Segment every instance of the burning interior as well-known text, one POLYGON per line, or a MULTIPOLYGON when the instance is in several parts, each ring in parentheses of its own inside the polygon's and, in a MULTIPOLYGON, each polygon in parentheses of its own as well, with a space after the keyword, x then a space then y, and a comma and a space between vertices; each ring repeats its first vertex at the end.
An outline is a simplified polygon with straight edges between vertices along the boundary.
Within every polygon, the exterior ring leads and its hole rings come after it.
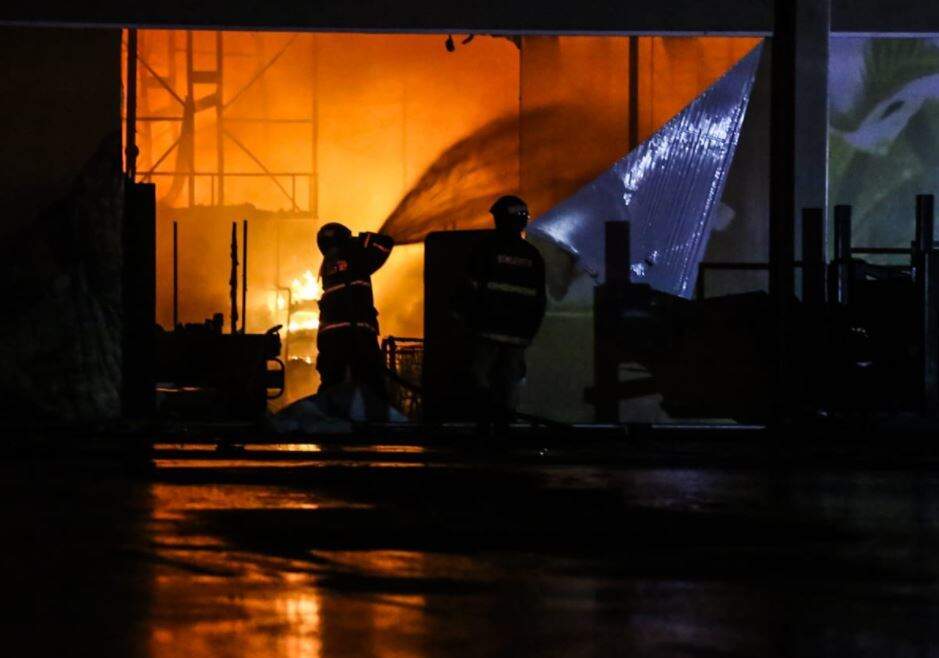
MULTIPOLYGON (((137 33, 137 180, 157 184, 157 322, 167 330, 175 323, 198 323, 229 307, 230 225, 247 220, 249 237, 244 326, 256 334, 280 324, 287 385, 280 404, 311 394, 318 384, 315 369, 320 259, 314 239, 317 228, 326 221, 341 221, 354 230, 383 230, 400 244, 373 282, 383 336, 423 336, 423 238, 432 231, 486 227, 488 204, 501 193, 518 193, 528 200, 535 218, 556 205, 652 134, 750 51, 759 40, 738 38, 597 37, 316 34, 144 30, 137 33), (173 227, 178 231, 178 316, 174 320, 173 227)), ((563 359, 580 359, 576 350, 568 350, 563 359)))

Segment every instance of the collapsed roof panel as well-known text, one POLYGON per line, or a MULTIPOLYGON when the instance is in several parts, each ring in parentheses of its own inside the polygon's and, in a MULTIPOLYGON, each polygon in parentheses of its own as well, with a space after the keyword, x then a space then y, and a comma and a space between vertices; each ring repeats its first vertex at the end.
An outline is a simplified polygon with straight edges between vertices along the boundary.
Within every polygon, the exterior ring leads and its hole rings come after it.
POLYGON ((657 132, 596 179, 540 217, 529 229, 530 236, 553 243, 573 256, 579 268, 604 281, 604 226, 607 221, 628 221, 632 222, 631 241, 630 276, 633 283, 646 283, 660 291, 688 298, 692 294, 699 264, 704 254, 714 217, 720 201, 746 113, 762 48, 758 46, 657 132))

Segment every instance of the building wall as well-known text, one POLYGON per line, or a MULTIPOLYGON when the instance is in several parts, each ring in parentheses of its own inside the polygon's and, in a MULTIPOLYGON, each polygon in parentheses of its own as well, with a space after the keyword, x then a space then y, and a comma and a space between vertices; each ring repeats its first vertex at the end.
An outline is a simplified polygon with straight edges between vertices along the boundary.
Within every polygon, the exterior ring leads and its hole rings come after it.
POLYGON ((0 418, 27 416, 50 421, 85 421, 115 415, 119 412, 120 336, 120 224, 122 205, 120 122, 120 32, 116 30, 70 30, 3 28, 0 32, 0 117, 5 132, 0 142, 0 289, 5 309, 0 318, 0 418))
POLYGON ((62 197, 69 189, 80 170, 96 151, 104 138, 120 128, 120 30, 20 28, 1 28, 0 33, 0 124, 4 127, 0 147, 0 235, 6 235, 31 222, 53 200, 62 197))

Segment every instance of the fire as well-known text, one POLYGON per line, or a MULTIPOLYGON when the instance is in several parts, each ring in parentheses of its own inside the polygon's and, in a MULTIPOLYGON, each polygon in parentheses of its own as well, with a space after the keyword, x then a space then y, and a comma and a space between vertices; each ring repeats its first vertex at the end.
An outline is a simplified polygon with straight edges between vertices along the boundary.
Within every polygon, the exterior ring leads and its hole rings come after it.
POLYGON ((322 294, 322 286, 312 270, 307 270, 291 281, 290 290, 290 307, 288 313, 288 333, 313 332, 319 329, 319 311, 316 305, 322 294))
POLYGON ((291 314, 288 330, 289 333, 295 333, 307 331, 316 331, 319 327, 319 315, 318 311, 298 311, 291 314))
POLYGON ((292 303, 296 304, 307 301, 315 301, 319 300, 322 294, 322 287, 320 282, 311 270, 307 270, 298 277, 293 279, 290 286, 291 292, 292 303))
MULTIPOLYGON (((530 121, 521 122, 520 112, 547 106, 568 106, 598 114, 599 125, 609 126, 611 161, 625 149, 626 84, 611 92, 606 79, 627 79, 624 37, 525 37, 523 44, 504 38, 478 38, 454 54, 446 51, 442 34, 408 35, 140 30, 137 95, 138 179, 158 185, 158 320, 164 327, 172 323, 172 222, 179 219, 180 320, 197 323, 228 306, 230 264, 228 235, 232 220, 250 220, 247 326, 251 332, 282 324, 284 328, 284 357, 298 372, 285 402, 309 392, 316 376, 303 366, 315 363, 321 289, 315 253, 315 229, 326 221, 341 221, 353 231, 374 230, 405 200, 397 220, 443 217, 447 228, 470 225, 471 213, 432 212, 438 190, 445 186, 449 206, 469 209, 474 199, 484 198, 474 216, 487 220, 488 201, 506 187, 531 193, 545 176, 553 191, 559 176, 590 180, 580 154, 594 152, 577 140, 547 141, 530 121), (518 174, 523 134, 526 141, 525 163, 533 178, 523 186, 518 174), (505 128, 493 144, 480 139, 494 123, 505 128), (444 179, 424 176, 450 161, 444 179), (585 78, 608 54, 612 64, 585 78), (532 162, 532 154, 547 150, 553 158, 532 162), (522 56, 542 64, 521 70, 522 56), (472 187, 479 180, 498 189, 472 187), (525 105, 519 102, 524 81, 525 105)), ((642 37, 640 138, 647 136, 735 60, 732 50, 753 47, 739 39, 706 40, 642 37)), ((396 230, 399 246, 373 280, 384 335, 421 335, 423 315, 423 247, 396 230)))

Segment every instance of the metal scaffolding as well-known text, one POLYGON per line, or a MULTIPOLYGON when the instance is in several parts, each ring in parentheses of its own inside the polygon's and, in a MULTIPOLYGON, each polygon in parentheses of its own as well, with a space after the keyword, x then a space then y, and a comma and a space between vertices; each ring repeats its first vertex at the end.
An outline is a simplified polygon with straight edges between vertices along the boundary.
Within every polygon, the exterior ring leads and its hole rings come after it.
POLYGON ((305 47, 316 67, 316 35, 293 35, 271 56, 233 51, 226 47, 224 31, 214 32, 211 49, 196 50, 193 31, 140 32, 140 39, 128 39, 125 44, 137 42, 136 114, 135 119, 142 151, 151 155, 146 167, 137 171, 137 181, 148 182, 162 178, 170 181, 163 196, 174 206, 185 189, 185 203, 179 205, 190 208, 196 206, 197 186, 206 179, 210 187, 210 206, 221 207, 226 204, 226 190, 235 179, 264 178, 280 192, 289 205, 288 212, 317 217, 317 189, 316 158, 318 106, 315 75, 310 76, 313 102, 308 116, 299 117, 263 116, 238 116, 231 109, 248 91, 262 84, 265 77, 289 49, 305 47), (231 128, 239 124, 274 125, 295 124, 309 126, 311 165, 310 170, 284 171, 271 168, 257 152, 256 147, 235 135, 231 128), (196 164, 197 125, 196 118, 200 112, 215 112, 215 162, 207 167, 196 164), (248 81, 237 88, 226 87, 226 60, 253 56, 257 58, 257 66, 248 81), (179 125, 174 141, 158 155, 153 150, 155 125, 167 123, 179 125), (255 171, 237 170, 226 166, 226 144, 241 150, 256 167, 255 171), (164 67, 152 65, 150 57, 165 48, 164 67), (210 59, 215 63, 213 68, 200 68, 196 65, 197 56, 210 59), (297 182, 307 179, 308 198, 301 200, 297 182), (184 53, 184 67, 178 67, 177 56, 184 53))

